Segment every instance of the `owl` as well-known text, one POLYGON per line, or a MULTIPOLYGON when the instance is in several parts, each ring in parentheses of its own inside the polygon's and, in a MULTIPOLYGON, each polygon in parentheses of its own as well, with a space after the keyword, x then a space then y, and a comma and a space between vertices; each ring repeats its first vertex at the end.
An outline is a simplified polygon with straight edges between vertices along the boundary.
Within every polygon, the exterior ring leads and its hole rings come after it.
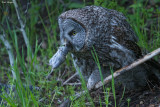
MULTIPOLYGON (((73 60, 73 64, 77 72, 81 73, 87 84, 87 88, 92 89, 96 83, 100 81, 102 77, 110 76, 111 70, 115 71, 121 68, 130 64, 142 56, 141 50, 137 44, 138 38, 127 21, 125 16, 121 13, 115 10, 105 8, 97 6, 87 6, 80 9, 75 9, 67 11, 63 13, 58 17, 58 21, 60 32, 60 39, 61 43, 59 48, 55 55, 51 58, 49 62, 53 69, 58 67, 65 61, 66 55, 70 52, 73 60), (95 59, 95 55, 98 60, 98 64, 95 59)), ((140 65, 133 69, 121 75, 116 81, 121 82, 127 89, 132 89, 145 86, 150 75, 155 74, 160 80, 160 67, 156 61, 152 60, 140 65)))

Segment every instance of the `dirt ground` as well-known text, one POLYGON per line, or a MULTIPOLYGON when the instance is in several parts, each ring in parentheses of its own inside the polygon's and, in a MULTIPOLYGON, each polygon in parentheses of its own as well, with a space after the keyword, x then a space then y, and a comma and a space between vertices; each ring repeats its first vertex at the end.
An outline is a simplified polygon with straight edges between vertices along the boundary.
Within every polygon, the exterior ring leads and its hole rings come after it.
MULTIPOLYGON (((129 107, 160 107, 160 82, 153 76, 151 80, 148 80, 148 85, 146 87, 138 89, 132 90, 127 90, 126 88, 125 93, 124 90, 123 86, 116 86, 115 90, 116 92, 116 101, 118 106, 121 107, 127 107, 129 103, 129 107), (130 99, 130 102, 128 103, 127 99, 130 99), (123 94, 124 91, 124 96, 122 97, 123 94)), ((99 96, 101 96, 101 99, 103 95, 104 97, 104 94, 102 90, 103 89, 100 89, 92 92, 91 91, 91 95, 95 100, 99 99, 99 96), (94 97, 96 96, 97 98, 94 97)), ((110 92, 109 103, 110 101, 109 107, 114 107, 114 98, 112 92, 110 92)), ((97 106, 99 106, 98 100, 96 104, 95 102, 96 107, 97 106)), ((105 106, 104 104, 103 106, 105 106)))

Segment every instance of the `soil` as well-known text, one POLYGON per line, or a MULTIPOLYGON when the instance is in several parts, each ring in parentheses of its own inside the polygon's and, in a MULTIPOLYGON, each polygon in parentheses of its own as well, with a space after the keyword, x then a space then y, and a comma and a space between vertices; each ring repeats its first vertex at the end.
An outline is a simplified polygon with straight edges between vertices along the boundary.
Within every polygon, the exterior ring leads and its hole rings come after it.
MULTIPOLYGON (((126 106, 133 107, 160 107, 160 82, 154 75, 150 77, 147 83, 148 83, 145 87, 137 89, 129 90, 125 89, 124 91, 124 87, 121 85, 117 83, 115 86, 116 98, 116 106, 121 107, 128 107, 126 106)), ((105 97, 107 97, 103 94, 106 94, 102 88, 98 88, 100 89, 90 91, 90 95, 93 100, 94 103, 96 107, 100 107, 100 101, 102 106, 102 107, 106 107, 105 101, 105 97), (101 101, 99 100, 101 97, 101 101)), ((115 102, 113 94, 111 89, 110 88, 109 97, 109 102, 108 107, 115 107, 115 102)), ((69 106, 65 106, 71 102, 67 99, 59 106, 62 107, 67 107, 69 106)), ((83 90, 79 90, 80 88, 82 86, 77 86, 78 88, 75 89, 75 91, 79 92, 83 90)), ((76 80, 77 82, 77 78, 73 78, 71 81, 73 82, 71 83, 75 83, 76 80)), ((86 106, 91 106, 90 103, 89 104, 86 97, 86 106)), ((107 87, 111 87, 110 84, 107 84, 105 90, 107 87)))
MULTIPOLYGON (((119 107, 127 107, 129 103, 129 107, 160 107, 160 83, 159 86, 156 84, 152 84, 140 89, 131 90, 127 90, 124 92, 124 90, 124 89, 121 85, 120 87, 116 87, 116 102, 119 107), (123 91, 124 93, 124 95, 123 97, 123 91), (130 100, 129 102, 127 101, 130 100)), ((104 98, 104 94, 103 94, 101 89, 97 90, 99 92, 92 92, 91 95, 95 100, 95 96, 97 96, 95 105, 98 106, 100 106, 98 101, 97 98, 99 99, 99 95, 100 96, 104 98)), ((112 91, 110 94, 109 101, 109 107, 115 107, 114 103, 115 103, 112 91)), ((105 107, 106 105, 104 104, 103 106, 105 107)), ((104 99, 103 100, 104 102, 104 99)))

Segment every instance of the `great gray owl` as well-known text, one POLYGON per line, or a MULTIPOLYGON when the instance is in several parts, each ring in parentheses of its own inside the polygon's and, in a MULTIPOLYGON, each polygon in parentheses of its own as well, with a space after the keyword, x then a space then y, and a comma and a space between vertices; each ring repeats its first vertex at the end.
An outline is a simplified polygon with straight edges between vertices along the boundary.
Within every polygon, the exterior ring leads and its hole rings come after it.
MULTIPOLYGON (((52 65, 52 68, 56 68, 63 63, 68 52, 72 52, 71 53, 73 59, 73 63, 77 71, 80 71, 87 82, 87 88, 92 89, 97 82, 101 80, 99 68, 91 53, 94 49, 95 53, 97 54, 103 77, 105 77, 111 74, 110 69, 111 67, 114 71, 130 64, 134 61, 142 56, 141 50, 136 43, 138 39, 136 35, 131 28, 123 14, 114 10, 104 8, 96 6, 87 6, 80 9, 75 9, 67 11, 63 13, 59 16, 58 20, 60 31, 60 35, 61 45, 56 53, 50 60, 50 65, 52 65)), ((141 87, 146 85, 147 78, 152 74, 156 74, 156 76, 159 76, 158 66, 156 69, 157 62, 153 60, 155 67, 151 66, 149 62, 142 64, 128 72, 125 73, 119 77, 117 81, 119 81, 125 86, 129 89, 134 88, 141 87)))

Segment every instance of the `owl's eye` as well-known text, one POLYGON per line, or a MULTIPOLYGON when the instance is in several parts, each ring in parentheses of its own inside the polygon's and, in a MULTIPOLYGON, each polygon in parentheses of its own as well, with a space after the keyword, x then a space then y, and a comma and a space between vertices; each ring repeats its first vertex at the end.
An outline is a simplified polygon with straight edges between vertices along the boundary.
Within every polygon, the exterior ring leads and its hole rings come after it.
POLYGON ((69 33, 70 36, 74 36, 78 33, 74 30, 73 30, 69 33))

